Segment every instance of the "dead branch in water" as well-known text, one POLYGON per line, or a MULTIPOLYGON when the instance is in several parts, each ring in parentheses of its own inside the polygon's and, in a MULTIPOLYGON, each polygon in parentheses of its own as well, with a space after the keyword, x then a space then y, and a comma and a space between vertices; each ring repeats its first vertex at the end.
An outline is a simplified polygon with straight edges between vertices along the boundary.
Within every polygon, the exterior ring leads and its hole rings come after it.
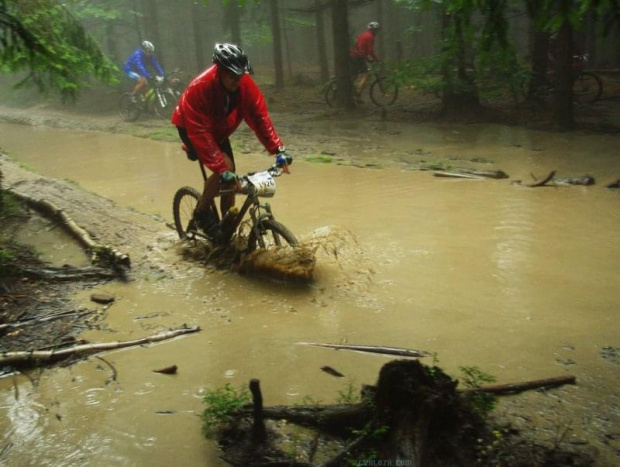
POLYGON ((57 222, 64 228, 80 243, 82 247, 90 251, 93 257, 93 262, 101 262, 110 261, 114 265, 130 267, 130 259, 127 254, 121 253, 109 246, 97 244, 91 237, 88 232, 76 224, 64 211, 48 201, 41 199, 36 199, 27 195, 11 192, 14 195, 20 198, 30 206, 47 217, 57 222))
POLYGON ((432 356, 428 352, 416 350, 399 348, 356 345, 348 345, 330 344, 318 343, 298 342, 297 345, 314 346, 319 347, 332 348, 338 350, 345 350, 392 355, 406 357, 418 358, 432 356))
POLYGON ((116 278, 117 274, 107 269, 96 267, 87 267, 81 268, 65 266, 61 267, 47 267, 35 269, 31 268, 16 267, 22 275, 33 278, 42 279, 49 281, 65 281, 88 280, 96 279, 103 280, 116 278))
POLYGON ((442 171, 436 171, 432 173, 435 177, 458 178, 468 179, 483 180, 485 179, 485 177, 472 174, 459 173, 442 171))
POLYGON ((458 392, 469 393, 484 393, 493 394, 498 396, 516 394, 527 390, 538 389, 542 388, 547 389, 561 386, 567 384, 576 384, 576 377, 573 375, 567 375, 565 376, 527 381, 519 383, 513 383, 479 387, 481 388, 462 389, 458 392))
POLYGON ((96 312, 93 310, 89 310, 85 311, 74 311, 64 312, 33 319, 15 322, 13 323, 0 324, 0 332, 4 331, 5 329, 22 327, 26 326, 54 320, 68 317, 72 317, 79 318, 85 315, 90 314, 96 312))
POLYGON ((47 363, 59 360, 67 357, 76 355, 100 352, 110 350, 142 345, 162 341, 186 334, 200 331, 200 327, 186 327, 131 341, 122 341, 103 343, 80 345, 64 349, 47 351, 36 351, 38 350, 4 352, 0 354, 0 366, 11 365, 26 365, 36 363, 47 363))
POLYGON ((539 187, 544 186, 553 179, 556 173, 555 169, 549 173, 544 179, 538 182, 531 184, 525 184, 523 183, 519 180, 514 181, 512 184, 526 187, 539 187))

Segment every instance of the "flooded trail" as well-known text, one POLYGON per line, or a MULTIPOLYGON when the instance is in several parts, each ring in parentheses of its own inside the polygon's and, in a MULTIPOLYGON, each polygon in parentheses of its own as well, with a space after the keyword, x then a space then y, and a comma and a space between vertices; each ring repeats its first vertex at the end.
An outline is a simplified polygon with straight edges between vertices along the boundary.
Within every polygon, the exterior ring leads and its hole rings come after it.
MULTIPOLYGON (((335 401, 348 384, 374 383, 380 368, 390 357, 298 346, 299 341, 406 347, 437 353, 440 367, 458 377, 460 366, 477 366, 504 383, 575 373, 579 386, 562 388, 549 395, 531 393, 501 404, 522 416, 523 430, 536 431, 571 423, 570 441, 589 443, 602 451, 605 462, 615 455, 608 436, 620 427, 618 362, 602 358, 603 347, 620 348, 618 318, 620 279, 620 195, 603 186, 619 177, 618 137, 539 133, 497 126, 392 126, 376 136, 353 124, 344 130, 317 123, 315 129, 326 138, 313 142, 311 132, 297 134, 288 145, 297 157, 290 176, 278 178, 278 192, 271 203, 278 219, 302 239, 316 231, 333 232, 324 250, 320 250, 314 283, 303 286, 286 285, 209 269, 183 259, 170 229, 161 250, 166 266, 140 275, 132 283, 103 285, 99 290, 117 296, 117 302, 109 309, 105 328, 83 336, 91 342, 132 339, 184 324, 201 326, 201 333, 144 348, 133 348, 102 355, 117 371, 117 380, 111 380, 111 367, 97 358, 44 372, 37 385, 19 377, 19 398, 11 380, 0 380, 1 443, 14 443, 7 458, 11 465, 167 465, 182 458, 183 464, 220 466, 216 448, 200 433, 201 391, 228 383, 237 386, 259 377, 266 405, 301 403, 305 396, 326 403, 335 401), (436 178, 412 167, 422 159, 463 165, 474 157, 493 162, 476 168, 505 170, 512 179, 474 181, 436 178), (530 172, 542 178, 553 169, 560 178, 590 174, 599 182, 594 186, 527 188, 510 185, 513 178, 530 182, 530 172), (383 165, 382 169, 305 162, 302 157, 328 148, 359 165, 383 165), (180 367, 177 376, 154 374, 151 370, 176 363, 180 367), (347 376, 339 380, 319 370, 327 364, 347 376)), ((201 186, 197 164, 188 162, 176 143, 162 143, 121 135, 0 124, 0 144, 12 157, 42 175, 74 181, 83 188, 119 203, 170 221, 173 192, 182 185, 201 186)), ((235 153, 241 171, 265 169, 271 160, 246 145, 242 136, 235 153)), ((76 296, 88 307, 92 289, 76 296)))

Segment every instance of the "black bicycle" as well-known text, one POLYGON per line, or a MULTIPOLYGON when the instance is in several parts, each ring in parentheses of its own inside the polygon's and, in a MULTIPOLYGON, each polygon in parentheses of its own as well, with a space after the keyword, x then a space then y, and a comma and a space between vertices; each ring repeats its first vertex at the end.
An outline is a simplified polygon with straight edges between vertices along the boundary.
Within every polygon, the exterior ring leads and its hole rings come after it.
POLYGON ((149 80, 149 88, 147 92, 138 96, 134 96, 130 93, 124 93, 121 97, 119 103, 119 109, 121 117, 124 121, 132 122, 137 120, 143 112, 151 113, 162 119, 170 119, 178 101, 178 95, 170 83, 169 77, 180 71, 175 71, 162 77, 157 77, 149 80))
MULTIPOLYGON (((269 198, 275 196, 276 186, 274 178, 288 172, 288 167, 292 162, 292 157, 278 156, 276 163, 266 170, 259 172, 252 172, 238 178, 235 186, 221 189, 219 195, 234 193, 245 194, 246 198, 240 210, 232 207, 222 220, 214 201, 210 207, 212 215, 219 221, 222 237, 218 239, 218 244, 229 244, 235 234, 241 234, 244 226, 249 225, 245 253, 250 253, 258 248, 266 248, 298 244, 297 239, 288 228, 276 220, 269 203, 261 203, 260 198, 265 197, 269 198), (249 212, 249 220, 244 222, 244 217, 249 212)), ((205 239, 214 244, 214 239, 199 228, 194 218, 195 209, 202 194, 192 187, 186 186, 181 188, 175 193, 173 201, 173 212, 175 227, 180 238, 186 240, 205 239)), ((203 177, 206 181, 206 172, 203 165, 199 162, 203 177)))
MULTIPOLYGON (((574 101, 582 104, 586 103, 589 104, 594 102, 600 98, 603 92, 603 84, 601 78, 595 74, 584 70, 584 66, 588 59, 588 54, 573 55, 572 70, 572 75, 573 83, 572 88, 574 101)), ((535 100, 541 102, 548 98, 556 91, 557 85, 557 80, 553 74, 548 74, 545 78, 543 83, 537 87, 534 93, 531 97, 535 100)), ((527 96, 530 79, 524 81, 522 87, 524 96, 527 96)))
MULTIPOLYGON (((371 74, 369 90, 369 95, 371 100, 376 106, 383 107, 393 105, 397 98, 399 89, 398 86, 385 72, 385 68, 382 61, 379 66, 371 66, 371 74)), ((335 107, 337 103, 338 86, 337 85, 337 78, 334 77, 326 84, 323 90, 325 100, 329 107, 335 107)))

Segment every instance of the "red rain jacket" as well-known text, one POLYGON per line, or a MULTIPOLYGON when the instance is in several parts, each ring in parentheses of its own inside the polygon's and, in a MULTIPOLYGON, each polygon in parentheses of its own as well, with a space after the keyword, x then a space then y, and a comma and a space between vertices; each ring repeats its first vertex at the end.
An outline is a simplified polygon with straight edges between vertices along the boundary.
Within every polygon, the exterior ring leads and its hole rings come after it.
POLYGON ((216 174, 220 174, 227 170, 223 154, 218 145, 227 139, 238 127, 244 119, 270 154, 275 154, 278 148, 283 145, 274 128, 268 113, 263 95, 249 75, 242 75, 238 88, 236 104, 232 111, 226 116, 227 92, 217 77, 217 65, 213 65, 192 81, 183 94, 170 120, 176 127, 184 127, 201 161, 216 174))
POLYGON ((367 30, 358 36, 354 45, 350 52, 350 57, 362 58, 368 61, 368 57, 372 57, 372 61, 381 61, 375 54, 374 50, 374 46, 375 36, 371 30, 367 30))

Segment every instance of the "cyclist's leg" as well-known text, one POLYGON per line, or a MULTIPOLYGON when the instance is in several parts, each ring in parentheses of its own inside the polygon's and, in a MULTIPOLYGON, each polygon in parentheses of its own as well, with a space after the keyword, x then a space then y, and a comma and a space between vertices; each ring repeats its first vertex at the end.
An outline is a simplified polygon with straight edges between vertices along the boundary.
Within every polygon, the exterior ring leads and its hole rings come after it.
MULTIPOLYGON (((230 171, 234 172, 236 171, 233 152, 229 139, 228 138, 220 144, 220 149, 227 155, 229 159, 227 162, 230 171)), ((220 200, 220 208, 222 217, 226 214, 229 209, 235 205, 235 197, 234 193, 222 196, 220 200)))

